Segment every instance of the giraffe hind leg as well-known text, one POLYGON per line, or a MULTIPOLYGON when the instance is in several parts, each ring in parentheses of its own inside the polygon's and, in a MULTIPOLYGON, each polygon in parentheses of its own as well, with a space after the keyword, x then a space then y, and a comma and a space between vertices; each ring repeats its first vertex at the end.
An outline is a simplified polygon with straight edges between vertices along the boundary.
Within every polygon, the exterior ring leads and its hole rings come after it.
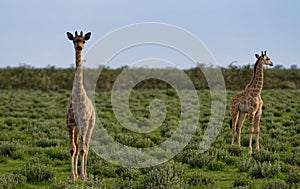
POLYGON ((245 119, 246 114, 244 113, 240 113, 238 119, 237 128, 236 126, 236 131, 238 135, 238 145, 240 148, 241 144, 241 131, 243 123, 245 119))
POLYGON ((236 113, 231 114, 231 122, 232 130, 231 145, 235 144, 234 143, 234 142, 236 131, 237 120, 239 115, 239 113, 237 110, 236 113))

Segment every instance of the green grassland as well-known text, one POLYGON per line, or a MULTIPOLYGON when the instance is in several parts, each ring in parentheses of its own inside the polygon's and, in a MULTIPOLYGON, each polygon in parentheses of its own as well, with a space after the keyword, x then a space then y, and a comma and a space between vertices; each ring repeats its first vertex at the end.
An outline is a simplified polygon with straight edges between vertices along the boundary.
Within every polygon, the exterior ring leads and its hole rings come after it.
MULTIPOLYGON (((247 152, 249 140, 248 135, 248 120, 245 121, 242 131, 242 149, 230 145, 231 131, 229 124, 229 100, 239 91, 227 91, 227 109, 222 129, 213 145, 204 154, 197 154, 197 150, 208 123, 210 115, 210 94, 208 90, 198 90, 199 101, 201 105, 197 130, 189 144, 169 162, 151 168, 135 169, 125 168, 109 163, 90 151, 88 159, 88 172, 89 180, 85 183, 81 182, 71 183, 68 179, 70 172, 68 144, 69 146, 69 139, 65 121, 65 112, 70 93, 69 90, 48 91, 32 90, 0 90, 0 188, 152 188, 160 186, 162 188, 300 188, 300 91, 289 89, 283 90, 263 90, 262 95, 264 102, 263 113, 261 121, 261 133, 260 137, 261 151, 249 156, 247 152)), ((107 132, 117 141, 123 144, 140 148, 145 148, 159 144, 169 137, 178 125, 180 114, 180 103, 178 95, 172 89, 132 90, 129 101, 131 113, 139 120, 147 120, 150 116, 148 105, 153 99, 160 99, 165 103, 167 111, 166 119, 159 128, 153 132, 144 134, 133 132, 122 127, 115 117, 112 108, 110 100, 111 92, 98 92, 95 97, 97 114, 107 132)))

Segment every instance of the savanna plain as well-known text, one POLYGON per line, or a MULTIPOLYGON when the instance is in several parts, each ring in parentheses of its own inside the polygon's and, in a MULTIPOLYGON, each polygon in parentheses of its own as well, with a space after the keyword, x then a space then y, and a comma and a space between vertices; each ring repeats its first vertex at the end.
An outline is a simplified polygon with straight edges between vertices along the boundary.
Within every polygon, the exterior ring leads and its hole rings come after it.
MULTIPOLYGON (((263 112, 260 124, 261 128, 260 140, 261 150, 250 155, 248 153, 249 138, 248 133, 248 121, 246 117, 242 130, 241 148, 231 145, 231 129, 229 125, 229 104, 231 97, 242 90, 227 90, 226 112, 222 127, 213 145, 205 153, 198 153, 199 144, 207 127, 211 114, 211 101, 209 89, 197 89, 200 105, 200 112, 197 129, 188 145, 172 159, 165 163, 154 167, 137 169, 123 167, 107 162, 90 149, 88 157, 88 178, 86 182, 78 181, 74 183, 69 181, 70 170, 69 143, 68 133, 65 122, 65 112, 71 91, 67 89, 52 90, 26 89, 11 89, 2 89, 0 95, 0 188, 52 188, 56 189, 65 188, 296 188, 300 188, 300 93, 299 89, 264 89, 261 94, 264 101, 263 112)), ((159 99, 163 101, 167 111, 165 119, 159 128, 149 133, 141 133, 133 132, 125 128, 119 123, 114 114, 111 103, 111 91, 97 91, 95 95, 95 104, 97 115, 106 131, 115 140, 125 145, 140 148, 151 147, 162 143, 174 133, 179 124, 181 107, 179 97, 175 90, 171 88, 163 89, 136 89, 131 92, 129 100, 130 109, 135 118, 142 121, 150 119, 149 105, 152 100, 159 99)), ((253 141, 254 146, 255 140, 254 136, 253 141)))

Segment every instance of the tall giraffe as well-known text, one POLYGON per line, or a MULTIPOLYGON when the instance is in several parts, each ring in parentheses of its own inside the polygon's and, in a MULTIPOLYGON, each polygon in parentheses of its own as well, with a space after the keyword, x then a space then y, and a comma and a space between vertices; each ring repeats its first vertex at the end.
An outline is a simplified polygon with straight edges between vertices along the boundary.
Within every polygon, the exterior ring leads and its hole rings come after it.
POLYGON ((234 145, 235 134, 237 131, 238 139, 238 146, 241 147, 241 130, 246 114, 249 114, 249 139, 250 139, 248 152, 252 155, 252 137, 254 130, 256 134, 256 150, 259 150, 259 136, 260 128, 259 124, 262 112, 263 102, 260 95, 263 87, 263 64, 273 66, 273 64, 269 57, 266 55, 266 51, 262 51, 260 57, 258 54, 254 54, 257 60, 254 66, 254 70, 253 77, 250 83, 248 84, 243 92, 236 95, 232 98, 230 106, 230 111, 231 117, 230 124, 232 128, 232 132, 231 145, 234 145), (253 129, 255 125, 255 130, 253 129))
POLYGON ((67 36, 69 40, 73 41, 75 50, 76 60, 76 68, 75 75, 72 92, 69 102, 67 106, 66 119, 66 123, 69 131, 70 143, 69 147, 71 158, 71 172, 70 179, 74 181, 78 179, 77 165, 78 161, 78 155, 80 152, 81 158, 81 173, 80 177, 83 181, 87 179, 86 167, 87 163, 87 157, 89 148, 89 144, 92 133, 93 128, 95 124, 95 111, 93 105, 91 101, 88 97, 83 85, 82 60, 82 50, 84 46, 85 41, 89 40, 91 34, 90 32, 83 35, 82 30, 79 36, 76 30, 74 37, 71 33, 67 32, 67 36), (78 133, 81 137, 78 143, 78 133))

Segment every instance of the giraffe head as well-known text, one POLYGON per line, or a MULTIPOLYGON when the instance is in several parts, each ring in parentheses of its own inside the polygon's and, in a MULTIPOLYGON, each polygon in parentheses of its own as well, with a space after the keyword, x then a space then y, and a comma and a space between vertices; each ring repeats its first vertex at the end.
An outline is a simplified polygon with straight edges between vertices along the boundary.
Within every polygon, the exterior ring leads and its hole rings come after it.
POLYGON ((255 54, 255 56, 257 59, 257 61, 261 61, 262 63, 263 64, 271 66, 273 66, 273 64, 269 57, 266 55, 266 51, 262 51, 261 54, 262 55, 255 54))
POLYGON ((77 50, 81 50, 85 47, 84 46, 85 41, 89 40, 91 35, 91 32, 87 32, 84 36, 82 31, 81 31, 79 36, 76 30, 75 32, 75 36, 72 35, 74 34, 70 34, 72 33, 67 32, 67 36, 69 40, 73 41, 74 47, 77 50))

